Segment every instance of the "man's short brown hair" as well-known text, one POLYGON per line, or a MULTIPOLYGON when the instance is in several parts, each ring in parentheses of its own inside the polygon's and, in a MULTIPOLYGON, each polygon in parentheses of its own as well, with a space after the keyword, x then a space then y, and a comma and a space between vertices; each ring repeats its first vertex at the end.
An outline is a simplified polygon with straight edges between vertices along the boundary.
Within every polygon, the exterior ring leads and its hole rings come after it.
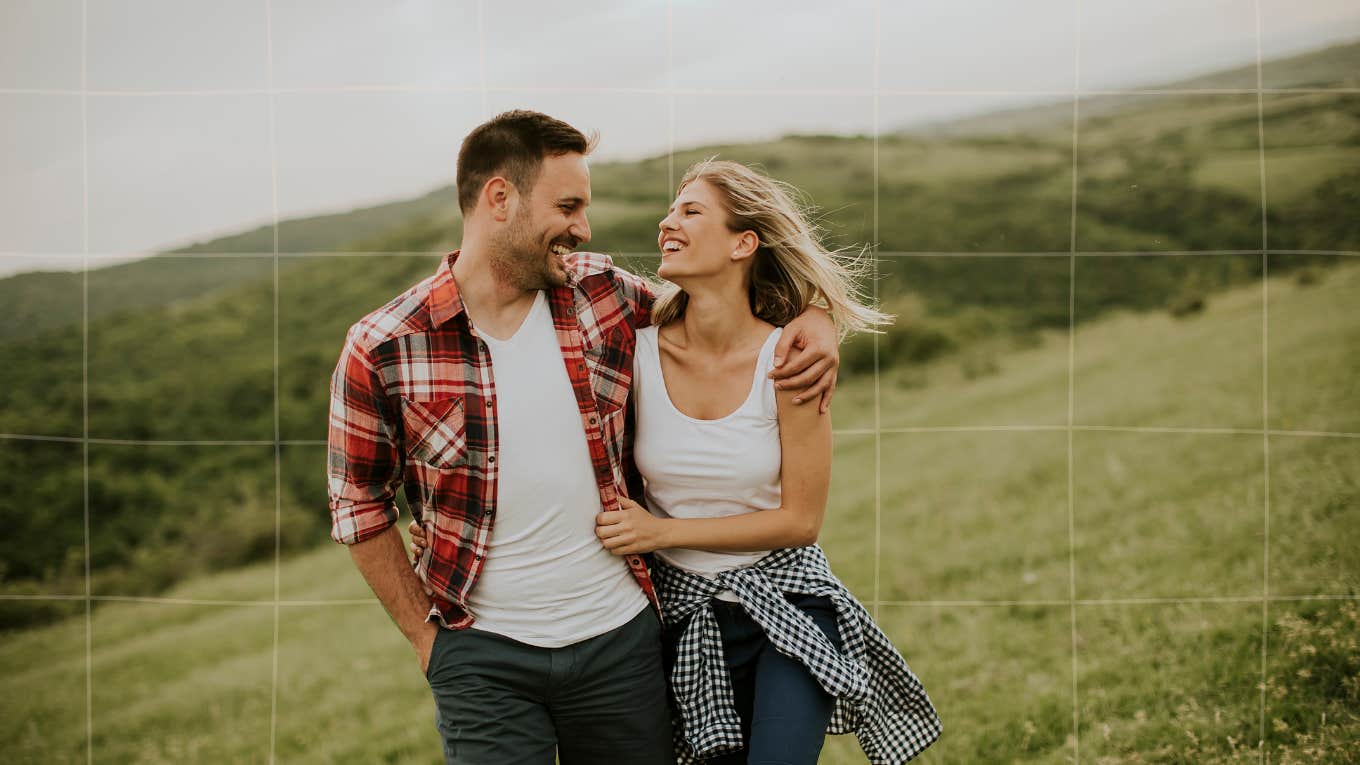
POLYGON ((521 194, 527 197, 536 180, 544 158, 572 153, 589 154, 596 142, 595 136, 588 138, 571 125, 542 113, 525 110, 513 110, 498 115, 474 129, 464 140, 458 155, 456 181, 459 205, 465 217, 475 209, 481 189, 491 178, 500 176, 514 184, 521 194))

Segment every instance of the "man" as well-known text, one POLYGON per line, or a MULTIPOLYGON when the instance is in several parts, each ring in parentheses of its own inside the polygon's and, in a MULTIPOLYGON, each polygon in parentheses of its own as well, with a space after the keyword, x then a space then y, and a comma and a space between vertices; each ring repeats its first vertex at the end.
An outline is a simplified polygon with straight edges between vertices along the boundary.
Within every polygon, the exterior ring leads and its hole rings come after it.
MULTIPOLYGON (((607 256, 572 252, 589 238, 589 139, 564 122, 530 111, 505 112, 472 131, 458 156, 457 184, 464 225, 461 247, 443 260, 436 273, 352 326, 332 380, 329 451, 329 485, 334 539, 348 545, 356 565, 414 649, 436 700, 436 718, 448 763, 553 764, 601 763, 625 755, 630 764, 670 763, 673 756, 654 595, 645 562, 633 555, 622 565, 595 536, 595 514, 614 508, 634 477, 625 424, 636 329, 647 324, 652 297, 644 280, 613 267, 607 256), (396 527, 395 492, 400 484, 430 543, 412 570, 396 527)), ((835 374, 835 329, 823 312, 791 323, 778 353, 786 357, 799 337, 808 349, 781 374, 793 388, 818 380, 802 397, 810 402, 830 386, 835 374)))

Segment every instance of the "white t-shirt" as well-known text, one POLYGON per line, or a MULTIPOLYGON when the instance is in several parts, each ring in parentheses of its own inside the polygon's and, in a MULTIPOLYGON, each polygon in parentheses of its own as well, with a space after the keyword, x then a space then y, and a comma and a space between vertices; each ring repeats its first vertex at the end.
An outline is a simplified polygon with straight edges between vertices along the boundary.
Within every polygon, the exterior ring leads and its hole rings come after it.
MULTIPOLYGON (((654 514, 664 518, 708 518, 725 517, 778 508, 781 503, 780 473, 782 461, 775 390, 767 375, 773 366, 774 349, 782 330, 773 330, 760 350, 747 398, 734 412, 718 420, 702 420, 690 417, 676 409, 668 394, 662 373, 656 326, 638 331, 633 388, 638 416, 633 448, 637 465, 645 480, 647 505, 654 514)), ((656 555, 668 564, 711 578, 724 571, 755 563, 770 552, 732 552, 678 548, 657 551, 656 555)), ((735 600, 726 590, 719 598, 735 600)))
POLYGON ((561 647, 605 633, 628 622, 649 604, 624 560, 608 552, 595 534, 595 517, 602 508, 579 410, 565 367, 545 295, 540 291, 522 324, 511 338, 501 341, 481 333, 491 355, 495 387, 499 449, 497 511, 486 560, 467 602, 476 627, 540 647, 561 647))

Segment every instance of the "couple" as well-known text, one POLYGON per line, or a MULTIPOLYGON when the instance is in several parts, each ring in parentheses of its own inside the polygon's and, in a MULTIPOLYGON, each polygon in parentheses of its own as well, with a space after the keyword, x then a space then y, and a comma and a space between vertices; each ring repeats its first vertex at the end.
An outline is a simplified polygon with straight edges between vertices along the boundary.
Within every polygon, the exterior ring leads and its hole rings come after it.
POLYGON ((606 256, 572 251, 589 239, 589 139, 567 124, 539 113, 514 110, 480 125, 462 142, 456 184, 465 223, 461 245, 426 279, 351 327, 331 383, 328 472, 333 539, 348 545, 356 566, 414 648, 436 700, 436 721, 449 763, 581 763, 815 762, 825 734, 855 731, 873 763, 898 763, 919 753, 939 736, 940 724, 919 682, 864 610, 835 578, 815 542, 825 507, 832 459, 828 402, 835 377, 837 333, 880 324, 887 318, 859 303, 846 271, 820 244, 782 186, 734 162, 704 162, 688 171, 660 228, 662 289, 613 266, 606 256), (401 544, 394 497, 400 486, 413 510, 414 570, 401 544))

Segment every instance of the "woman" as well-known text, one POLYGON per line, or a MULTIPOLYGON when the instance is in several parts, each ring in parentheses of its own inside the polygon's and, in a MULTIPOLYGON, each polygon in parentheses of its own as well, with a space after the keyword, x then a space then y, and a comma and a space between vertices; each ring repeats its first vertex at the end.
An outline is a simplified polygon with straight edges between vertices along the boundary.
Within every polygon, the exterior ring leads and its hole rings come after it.
POLYGON ((653 311, 653 326, 638 332, 633 393, 637 416, 634 449, 650 512, 631 500, 597 518, 597 533, 605 547, 616 555, 655 552, 654 574, 667 626, 664 637, 677 723, 677 756, 681 762, 736 763, 815 763, 826 733, 856 732, 872 763, 898 763, 915 756, 938 737, 941 725, 921 685, 884 634, 832 573, 816 541, 826 507, 832 454, 830 418, 813 407, 794 405, 792 392, 776 390, 768 377, 780 328, 816 300, 827 306, 843 333, 874 328, 890 319, 859 301, 850 267, 822 246, 785 186, 737 163, 709 160, 692 167, 682 179, 675 202, 660 224, 662 290, 653 311))

